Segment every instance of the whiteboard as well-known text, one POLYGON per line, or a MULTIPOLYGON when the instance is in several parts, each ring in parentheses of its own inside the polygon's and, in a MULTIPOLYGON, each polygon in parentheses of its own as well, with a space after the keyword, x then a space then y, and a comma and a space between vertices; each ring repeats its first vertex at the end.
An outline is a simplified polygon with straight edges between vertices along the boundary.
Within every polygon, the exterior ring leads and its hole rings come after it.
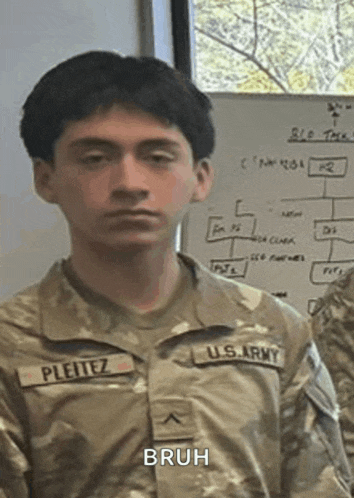
POLYGON ((217 133, 215 154, 211 157, 216 176, 212 192, 206 202, 193 204, 182 226, 181 251, 192 254, 215 273, 266 290, 293 306, 305 315, 311 311, 317 298, 323 294, 327 285, 354 264, 354 98, 299 96, 254 96, 214 93, 210 95, 213 105, 213 115, 217 133))

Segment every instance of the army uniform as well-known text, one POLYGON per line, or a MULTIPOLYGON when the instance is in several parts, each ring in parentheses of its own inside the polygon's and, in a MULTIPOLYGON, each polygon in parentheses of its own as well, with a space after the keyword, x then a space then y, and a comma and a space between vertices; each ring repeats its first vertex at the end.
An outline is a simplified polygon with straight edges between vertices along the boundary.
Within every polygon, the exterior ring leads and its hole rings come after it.
POLYGON ((134 318, 105 298, 88 289, 71 273, 67 261, 57 262, 41 282, 21 292, 0 307, 0 364, 1 368, 0 427, 0 498, 28 498, 31 489, 33 498, 262 498, 340 498, 349 496, 350 470, 343 450, 338 423, 338 412, 332 383, 313 343, 307 323, 291 308, 264 292, 214 275, 190 257, 178 255, 184 274, 183 288, 164 312, 134 318), (168 448, 173 460, 147 465, 144 460, 144 449, 154 449, 158 455, 168 448), (202 457, 185 466, 189 450, 202 457))
POLYGON ((331 374, 337 393, 337 397, 340 408, 339 418, 346 452, 353 472, 354 468, 354 268, 352 268, 335 281, 329 285, 324 296, 317 301, 312 318, 313 334, 324 361, 331 374))

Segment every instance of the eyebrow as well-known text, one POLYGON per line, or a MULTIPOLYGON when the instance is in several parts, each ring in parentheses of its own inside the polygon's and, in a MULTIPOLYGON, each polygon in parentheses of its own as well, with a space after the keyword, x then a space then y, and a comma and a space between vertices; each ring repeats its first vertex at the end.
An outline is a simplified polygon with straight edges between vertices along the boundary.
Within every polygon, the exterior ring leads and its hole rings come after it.
MULTIPOLYGON (((119 144, 113 141, 101 139, 93 137, 88 137, 84 138, 75 140, 69 144, 69 148, 75 148, 95 146, 103 146, 113 148, 120 148, 119 144)), ((146 148, 167 147, 178 149, 182 148, 180 143, 170 139, 162 138, 160 139, 150 139, 144 140, 139 143, 137 147, 140 149, 146 148)))

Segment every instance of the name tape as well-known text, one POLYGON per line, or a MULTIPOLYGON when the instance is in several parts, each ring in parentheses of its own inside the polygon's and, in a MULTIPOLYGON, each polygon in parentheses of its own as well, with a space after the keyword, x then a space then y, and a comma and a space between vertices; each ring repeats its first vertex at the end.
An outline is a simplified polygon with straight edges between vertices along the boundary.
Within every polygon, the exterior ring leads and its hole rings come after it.
POLYGON ((239 361, 259 364, 281 368, 284 368, 284 349, 272 344, 272 345, 263 341, 262 342, 252 343, 248 342, 243 344, 228 342, 222 342, 201 346, 192 346, 193 356, 195 364, 204 364, 216 362, 235 361, 239 361))
POLYGON ((134 363, 131 354, 113 354, 105 356, 86 358, 78 358, 72 361, 54 363, 35 366, 21 367, 17 369, 19 380, 22 387, 37 385, 43 385, 66 382, 79 379, 106 376, 126 373, 134 370, 134 363))

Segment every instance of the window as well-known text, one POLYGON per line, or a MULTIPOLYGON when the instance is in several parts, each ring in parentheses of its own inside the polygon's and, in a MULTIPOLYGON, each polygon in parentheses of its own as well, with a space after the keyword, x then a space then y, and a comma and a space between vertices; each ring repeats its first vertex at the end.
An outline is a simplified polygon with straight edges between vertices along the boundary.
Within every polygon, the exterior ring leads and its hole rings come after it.
POLYGON ((191 0, 190 5, 193 11, 193 21, 195 70, 194 79, 198 87, 204 91, 273 93, 352 95, 354 91, 354 0, 191 0))

